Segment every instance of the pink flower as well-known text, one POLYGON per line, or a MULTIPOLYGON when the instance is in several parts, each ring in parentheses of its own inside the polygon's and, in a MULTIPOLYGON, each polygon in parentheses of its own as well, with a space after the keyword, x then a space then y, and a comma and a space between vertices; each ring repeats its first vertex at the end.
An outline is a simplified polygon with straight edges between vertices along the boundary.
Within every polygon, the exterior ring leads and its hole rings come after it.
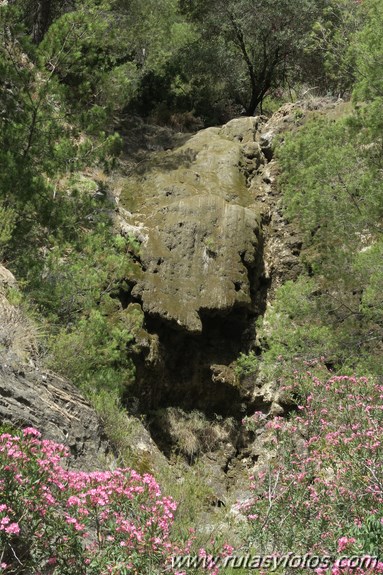
POLYGON ((342 552, 343 551, 348 547, 354 543, 355 543, 356 540, 353 538, 349 538, 345 536, 342 536, 338 541, 338 549, 337 547, 338 552, 342 552))
POLYGON ((72 506, 81 504, 81 501, 79 497, 75 496, 72 496, 68 498, 67 503, 68 506, 72 506))
POLYGON ((18 523, 13 522, 15 523, 12 523, 6 527, 5 528, 5 532, 9 534, 14 534, 18 535, 20 532, 20 528, 18 524, 18 523))
POLYGON ((28 435, 36 437, 36 438, 40 438, 41 437, 41 433, 39 431, 32 427, 28 427, 24 429, 23 432, 24 437, 28 436, 28 435))

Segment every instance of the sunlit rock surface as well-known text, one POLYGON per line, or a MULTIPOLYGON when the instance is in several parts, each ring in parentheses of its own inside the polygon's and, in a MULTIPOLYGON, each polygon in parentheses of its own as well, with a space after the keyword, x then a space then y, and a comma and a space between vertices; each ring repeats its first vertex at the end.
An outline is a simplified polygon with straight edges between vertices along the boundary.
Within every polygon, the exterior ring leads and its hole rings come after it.
POLYGON ((209 128, 198 133, 177 149, 157 154, 137 168, 135 175, 129 178, 121 197, 126 223, 131 226, 131 231, 140 230, 140 259, 142 272, 131 294, 141 301, 144 312, 172 321, 189 332, 198 333, 202 331, 201 311, 229 312, 235 307, 252 307, 250 270, 254 269, 259 258, 260 240, 260 218, 246 184, 249 163, 254 167, 257 162, 257 149, 250 147, 255 138, 257 118, 244 118, 231 122, 222 128, 209 128), (246 158, 246 151, 252 158, 246 158))

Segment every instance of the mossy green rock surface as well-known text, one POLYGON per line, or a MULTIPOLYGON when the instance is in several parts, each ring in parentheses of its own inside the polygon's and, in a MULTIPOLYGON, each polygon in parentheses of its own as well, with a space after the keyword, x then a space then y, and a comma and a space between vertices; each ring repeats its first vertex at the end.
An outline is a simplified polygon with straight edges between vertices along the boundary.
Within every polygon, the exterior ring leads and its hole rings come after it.
POLYGON ((246 151, 256 137, 257 118, 241 118, 231 122, 222 128, 211 128, 201 131, 175 150, 157 153, 136 168, 135 173, 127 179, 120 200, 126 222, 132 230, 139 229, 141 242, 140 257, 142 271, 137 278, 131 295, 142 301, 143 311, 174 322, 189 332, 202 332, 201 310, 223 313, 237 307, 251 307, 252 301, 249 273, 256 265, 260 239, 259 215, 246 184, 247 171, 258 161, 256 153, 250 159, 246 151))

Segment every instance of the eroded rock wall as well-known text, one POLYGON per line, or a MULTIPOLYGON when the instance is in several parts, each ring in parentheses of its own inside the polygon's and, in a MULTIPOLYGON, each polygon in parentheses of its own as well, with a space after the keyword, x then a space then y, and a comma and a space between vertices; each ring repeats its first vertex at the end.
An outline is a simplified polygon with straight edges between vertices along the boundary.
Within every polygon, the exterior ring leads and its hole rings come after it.
POLYGON ((261 215, 249 186, 252 177, 267 161, 257 140, 263 118, 241 118, 233 120, 221 128, 210 128, 197 133, 175 149, 154 154, 139 164, 124 184, 119 200, 118 221, 121 230, 141 242, 137 270, 126 303, 141 306, 145 316, 144 327, 152 344, 136 356, 137 378, 136 392, 141 410, 147 411, 156 407, 178 405, 186 409, 200 409, 208 414, 217 413, 239 417, 246 408, 244 401, 249 399, 249 389, 241 389, 230 366, 242 351, 251 345, 253 320, 262 312, 265 296, 261 215))
POLYGON ((236 481, 260 458, 262 439, 246 438, 240 424, 243 416, 260 409, 268 417, 283 414, 286 407, 280 399, 277 382, 258 380, 256 375, 238 378, 234 363, 242 351, 258 353, 255 324, 272 300, 276 288, 287 280, 294 280, 301 272, 300 255, 302 239, 294 226, 285 219, 278 181, 279 169, 274 157, 275 142, 284 132, 297 129, 310 115, 336 107, 335 101, 325 100, 286 105, 270 119, 262 117, 237 118, 220 128, 210 128, 184 140, 172 149, 157 151, 140 160, 124 183, 118 198, 116 222, 121 232, 133 236, 140 244, 136 272, 124 301, 126 306, 138 307, 143 313, 141 340, 145 343, 136 354, 137 379, 135 388, 130 389, 125 401, 129 407, 146 414, 154 437, 163 450, 170 453, 173 448, 182 450, 177 442, 174 420, 178 409, 179 417, 195 436, 201 435, 190 415, 195 409, 207 417, 206 429, 221 419, 223 425, 231 419, 230 437, 225 439, 227 447, 205 448, 206 461, 213 461, 223 483, 236 481))
MULTIPOLYGON (((222 128, 209 128, 198 133, 177 149, 159 154, 139 167, 136 174, 128 179, 121 201, 125 209, 123 216, 130 229, 141 229, 140 257, 142 274, 137 279, 131 295, 141 301, 144 313, 172 322, 184 332, 200 334, 203 328, 201 316, 203 312, 228 313, 236 306, 252 310, 251 279, 248 272, 257 266, 261 247, 259 214, 252 204, 252 196, 248 192, 245 176, 241 168, 243 160, 243 146, 229 125, 222 128)), ((240 122, 238 138, 251 142, 255 136, 258 121, 254 118, 247 118, 233 123, 240 122)))

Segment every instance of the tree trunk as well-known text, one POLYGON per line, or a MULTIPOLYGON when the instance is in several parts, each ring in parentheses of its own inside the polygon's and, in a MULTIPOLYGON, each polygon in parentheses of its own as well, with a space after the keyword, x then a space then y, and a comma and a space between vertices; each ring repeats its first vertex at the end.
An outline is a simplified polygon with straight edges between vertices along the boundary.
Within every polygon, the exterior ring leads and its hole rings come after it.
POLYGON ((250 102, 247 108, 247 115, 254 115, 259 104, 261 108, 262 113, 262 103, 265 96, 272 85, 275 78, 275 71, 280 60, 280 49, 277 47, 271 60, 265 57, 265 59, 261 73, 257 77, 253 67, 248 66, 251 89, 251 95, 250 102))
POLYGON ((259 91, 258 87, 258 83, 252 83, 251 88, 251 96, 250 101, 246 109, 246 113, 250 116, 254 115, 259 104, 261 104, 264 96, 259 91))
POLYGON ((49 27, 51 19, 52 4, 52 0, 38 0, 37 5, 34 21, 32 33, 32 38, 34 43, 39 44, 42 40, 49 27))

